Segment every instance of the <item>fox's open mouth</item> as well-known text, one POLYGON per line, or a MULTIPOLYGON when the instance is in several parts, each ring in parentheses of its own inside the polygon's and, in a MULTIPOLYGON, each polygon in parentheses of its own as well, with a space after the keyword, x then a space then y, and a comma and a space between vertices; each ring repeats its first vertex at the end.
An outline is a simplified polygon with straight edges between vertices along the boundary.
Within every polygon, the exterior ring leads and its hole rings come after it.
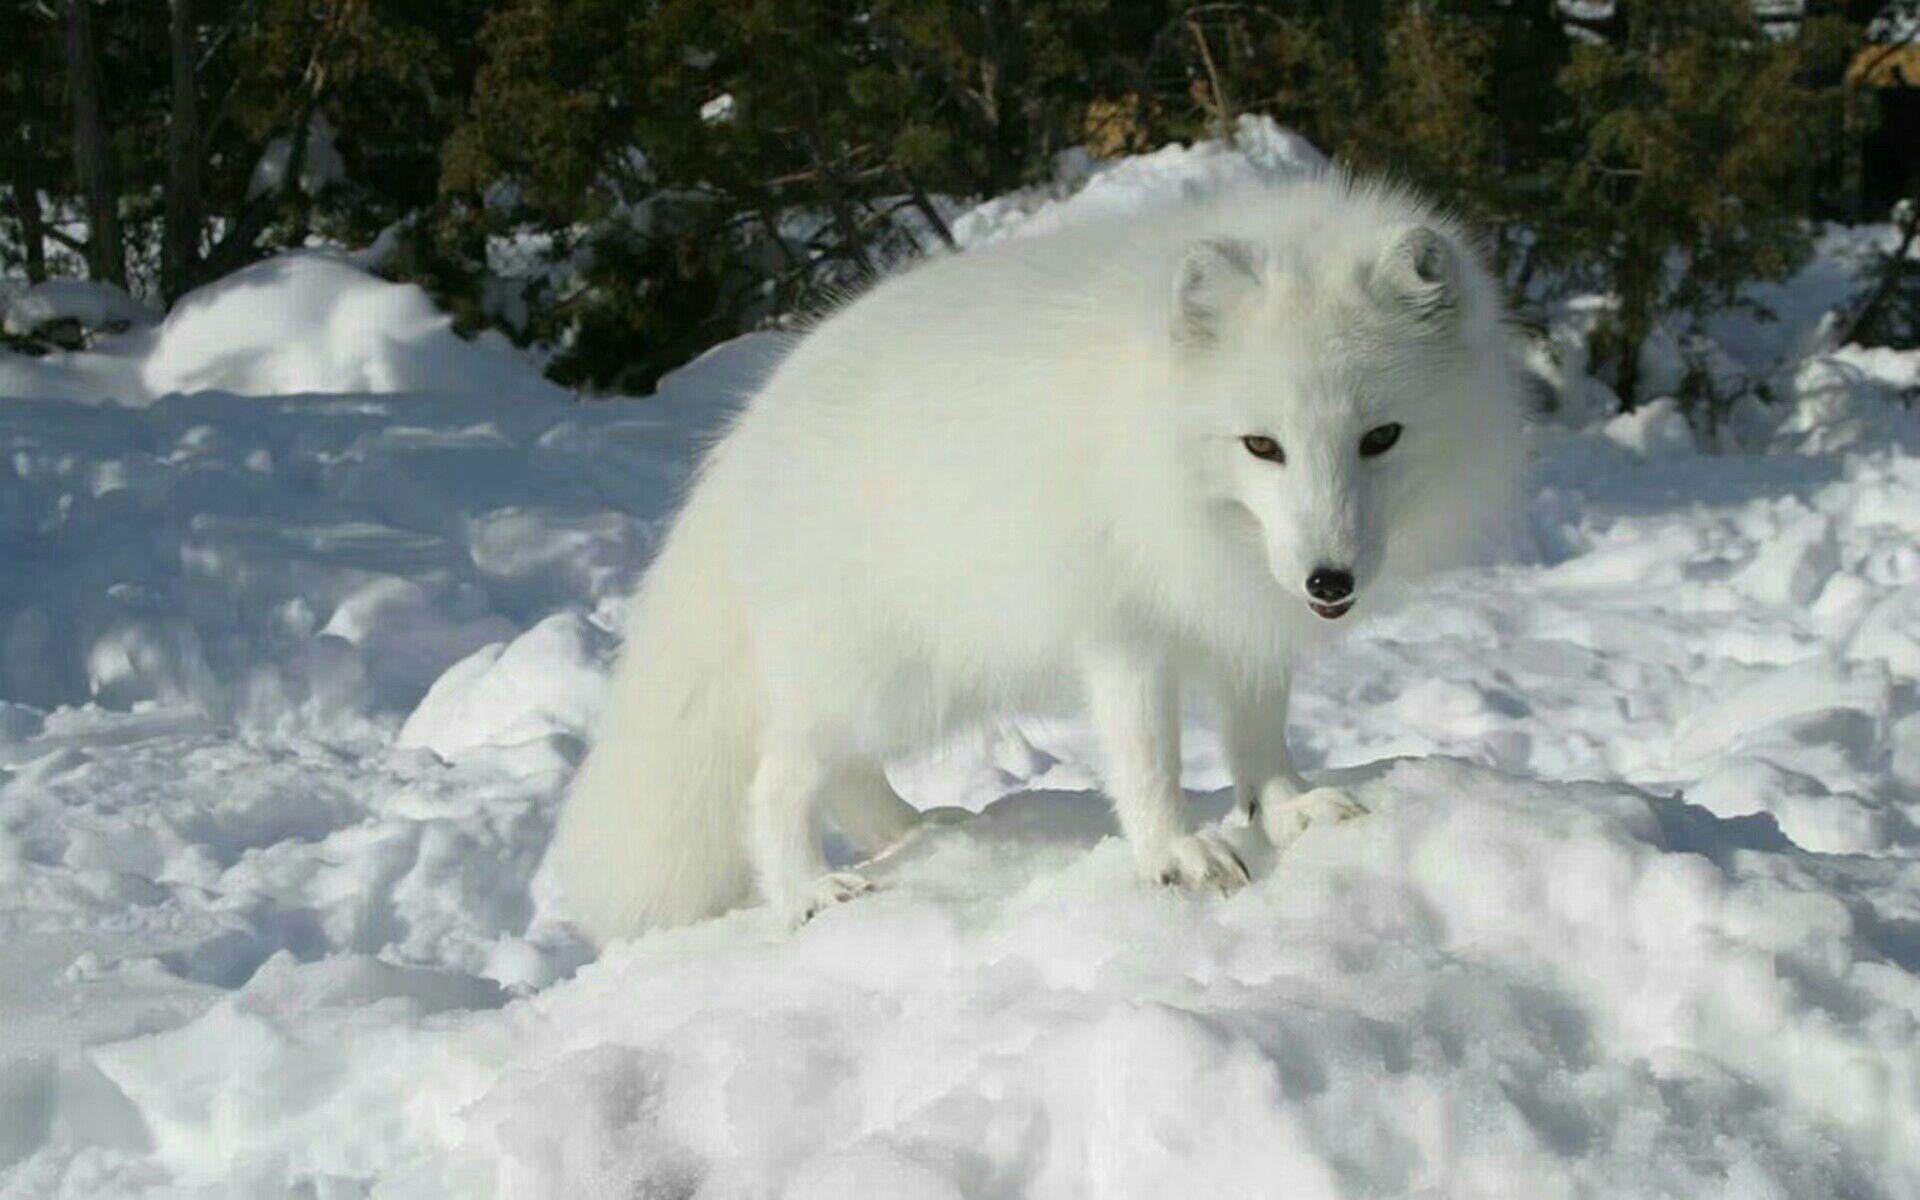
POLYGON ((1325 604, 1315 601, 1308 601, 1308 606, 1320 617, 1331 620, 1340 618, 1346 614, 1354 603, 1354 599, 1347 599, 1331 604, 1325 604))

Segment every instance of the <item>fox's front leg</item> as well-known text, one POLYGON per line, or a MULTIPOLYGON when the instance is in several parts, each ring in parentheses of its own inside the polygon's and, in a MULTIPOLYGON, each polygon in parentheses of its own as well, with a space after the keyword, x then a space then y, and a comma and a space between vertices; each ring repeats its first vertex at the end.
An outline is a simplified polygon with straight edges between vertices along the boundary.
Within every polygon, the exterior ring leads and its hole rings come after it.
POLYGON ((1256 821, 1275 848, 1284 849, 1312 825, 1348 820, 1366 813, 1366 808, 1341 788, 1311 786, 1294 768, 1287 745, 1285 731, 1289 689, 1286 677, 1254 684, 1222 684, 1217 688, 1223 745, 1235 791, 1235 811, 1243 820, 1256 821))
POLYGON ((1215 830, 1195 831, 1180 784, 1180 740, 1177 680, 1166 662, 1125 647, 1101 647, 1085 655, 1082 667, 1089 714, 1099 742, 1103 778, 1123 832, 1130 843, 1141 875, 1151 882, 1230 890, 1248 882, 1249 874, 1243 860, 1215 830))

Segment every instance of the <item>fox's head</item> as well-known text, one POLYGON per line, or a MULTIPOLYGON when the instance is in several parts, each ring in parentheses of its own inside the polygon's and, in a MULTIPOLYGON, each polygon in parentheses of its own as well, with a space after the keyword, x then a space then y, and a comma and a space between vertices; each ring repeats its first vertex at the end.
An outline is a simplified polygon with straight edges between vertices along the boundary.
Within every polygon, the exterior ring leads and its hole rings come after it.
POLYGON ((1171 317, 1181 409, 1203 499, 1249 553, 1257 554, 1280 586, 1321 618, 1337 619, 1384 588, 1468 555, 1506 508, 1523 462, 1519 393, 1494 285, 1477 259, 1452 232, 1435 224, 1360 221, 1329 244, 1276 250, 1253 238, 1209 237, 1187 245, 1173 279, 1171 317))

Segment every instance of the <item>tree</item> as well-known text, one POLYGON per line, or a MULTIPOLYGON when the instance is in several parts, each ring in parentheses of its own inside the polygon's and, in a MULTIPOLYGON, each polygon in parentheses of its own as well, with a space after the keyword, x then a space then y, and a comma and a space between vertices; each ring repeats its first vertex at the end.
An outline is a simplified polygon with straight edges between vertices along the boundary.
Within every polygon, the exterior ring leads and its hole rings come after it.
POLYGON ((85 245, 90 273, 94 278, 126 287, 127 279, 124 243, 104 109, 102 72, 98 44, 93 31, 92 0, 64 0, 63 15, 67 77, 73 124, 73 155, 87 209, 90 234, 85 245))
MULTIPOLYGON (((201 25, 202 60, 194 90, 215 99, 200 136, 201 162, 222 164, 207 180, 207 212, 225 232, 179 272, 179 289, 231 271, 276 248, 300 245, 316 231, 347 242, 361 241, 433 202, 439 151, 471 84, 470 33, 484 5, 474 0, 435 5, 424 0, 340 0, 317 6, 295 0, 261 0, 257 3, 233 3, 201 25)), ((179 232, 181 249, 198 240, 198 230, 179 232)))
POLYGON ((1236 113, 1261 112, 1297 130, 1349 168, 1415 184, 1489 231, 1496 256, 1523 291, 1550 240, 1542 226, 1559 194, 1558 180, 1569 151, 1567 103, 1557 88, 1557 73, 1567 57, 1567 34, 1553 4, 1488 0, 1395 0, 1336 6, 1277 0, 1238 3, 1210 0, 1179 5, 1158 37, 1147 72, 1154 85, 1157 137, 1227 132, 1236 113), (1198 104, 1203 120, 1182 116, 1189 104, 1198 104))
POLYGON ((949 236, 935 194, 981 194, 1013 187, 1046 171, 1053 153, 1079 141, 1096 80, 1119 76, 1113 40, 1144 28, 1126 6, 1088 0, 750 0, 725 5, 679 0, 638 6, 607 0, 511 0, 490 15, 480 37, 485 53, 472 106, 446 151, 437 246, 420 250, 421 259, 463 259, 477 273, 485 246, 539 238, 572 270, 532 283, 526 336, 559 347, 552 367, 562 381, 638 388, 709 343, 782 314, 819 307, 903 255, 930 250, 949 236))
POLYGON ((64 63, 58 26, 27 0, 0 0, 0 20, 16 32, 10 52, 0 63, 0 110, 8 113, 10 128, 0 128, 0 219, 10 221, 15 235, 11 243, 18 258, 1 266, 17 265, 31 282, 39 282, 48 276, 47 246, 53 235, 47 220, 47 204, 62 194, 70 169, 68 150, 71 134, 63 85, 64 63))
POLYGON ((205 219, 202 183, 202 135, 199 118, 199 43, 194 0, 171 0, 169 30, 170 110, 167 128, 167 168, 165 222, 160 284, 164 295, 177 296, 187 290, 199 261, 205 219))
POLYGON ((1571 252, 1589 263, 1616 303, 1592 334, 1594 360, 1606 368, 1625 408, 1638 401, 1642 347, 1663 312, 1696 320, 1715 310, 1751 304, 1741 287, 1755 278, 1778 278, 1802 264, 1811 249, 1806 214, 1815 170, 1842 121, 1841 77, 1836 48, 1852 40, 1844 26, 1810 19, 1791 37, 1770 37, 1757 25, 1748 0, 1667 0, 1660 4, 1623 4, 1619 37, 1576 45, 1560 81, 1577 119, 1581 142, 1554 213, 1571 252))
POLYGON ((0 216, 18 228, 23 264, 35 278, 47 272, 46 244, 65 244, 84 256, 89 274, 170 300, 199 284, 315 234, 360 243, 434 201, 442 142, 465 104, 474 69, 473 32, 490 0, 334 0, 324 5, 282 0, 0 0, 20 34, 15 53, 0 63, 0 97, 13 124, 0 145, 0 216), (77 239, 26 200, 36 195, 53 211, 81 210, 86 234, 77 239), (278 171, 257 172, 265 156, 278 171))
POLYGON ((1818 180, 1839 178, 1843 69, 1858 31, 1827 18, 1763 25, 1747 0, 1626 0, 1569 11, 1552 0, 736 0, 167 0, 0 0, 26 34, 0 68, 0 97, 14 121, 0 132, 0 212, 20 267, 35 279, 62 266, 61 248, 85 255, 91 272, 168 300, 270 252, 316 239, 394 247, 383 269, 425 284, 466 329, 495 323, 550 352, 550 371, 566 383, 637 389, 718 339, 827 305, 897 259, 945 244, 954 199, 1002 192, 1049 176, 1058 152, 1087 143, 1137 151, 1177 138, 1231 135, 1241 114, 1270 114, 1355 168, 1411 182, 1483 228, 1516 301, 1539 304, 1576 287, 1609 291, 1616 303, 1593 334, 1593 354, 1631 405, 1641 389, 1639 353, 1656 322, 1745 303, 1745 282, 1790 269, 1807 251, 1806 218, 1837 210, 1818 180))

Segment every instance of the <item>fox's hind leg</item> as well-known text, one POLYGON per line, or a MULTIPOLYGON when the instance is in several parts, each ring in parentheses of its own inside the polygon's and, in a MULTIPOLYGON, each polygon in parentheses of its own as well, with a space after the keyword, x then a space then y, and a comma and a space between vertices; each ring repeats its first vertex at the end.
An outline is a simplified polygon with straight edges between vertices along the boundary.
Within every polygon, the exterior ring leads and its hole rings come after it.
POLYGON ((763 898, 791 925, 800 925, 823 909, 873 889, 858 873, 829 871, 822 844, 822 808, 837 773, 818 758, 801 750, 776 750, 762 755, 747 797, 750 816, 749 858, 763 898))
POLYGON ((893 846, 921 823, 921 813, 896 793, 877 762, 864 762, 837 773, 829 788, 830 817, 840 833, 864 855, 871 857, 893 846))

